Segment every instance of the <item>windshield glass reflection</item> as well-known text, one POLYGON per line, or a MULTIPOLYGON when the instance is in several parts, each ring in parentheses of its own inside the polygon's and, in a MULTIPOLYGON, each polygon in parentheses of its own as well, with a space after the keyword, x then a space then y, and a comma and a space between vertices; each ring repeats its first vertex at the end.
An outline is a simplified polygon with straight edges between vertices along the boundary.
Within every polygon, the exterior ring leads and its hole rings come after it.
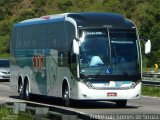
POLYGON ((139 71, 140 73, 139 64, 139 60, 138 51, 138 47, 137 49, 138 44, 135 30, 126 30, 122 29, 124 30, 112 30, 108 31, 110 32, 111 50, 111 60, 112 68, 114 72, 114 74, 138 74, 139 71))
POLYGON ((80 41, 80 73, 86 75, 107 75, 105 74, 112 75, 132 75, 139 74, 140 72, 140 62, 138 48, 138 44, 137 40, 136 31, 134 30, 129 30, 113 29, 109 30, 105 29, 86 29, 88 30, 83 30, 82 35, 80 41))

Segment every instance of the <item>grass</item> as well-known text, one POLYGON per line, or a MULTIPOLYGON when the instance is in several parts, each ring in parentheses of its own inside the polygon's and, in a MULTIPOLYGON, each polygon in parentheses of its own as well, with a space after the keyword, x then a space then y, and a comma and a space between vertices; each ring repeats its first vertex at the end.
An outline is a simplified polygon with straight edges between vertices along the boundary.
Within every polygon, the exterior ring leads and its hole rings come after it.
POLYGON ((154 71, 154 68, 147 68, 143 67, 142 70, 143 72, 154 71))
POLYGON ((160 97, 160 87, 148 86, 142 86, 142 95, 151 96, 153 96, 160 97))
POLYGON ((33 115, 32 115, 30 111, 25 112, 21 112, 18 114, 14 114, 12 109, 11 108, 1 107, 0 108, 0 120, 34 120, 35 119, 33 115))
POLYGON ((10 58, 10 54, 0 54, 0 58, 4 58, 9 59, 10 58))

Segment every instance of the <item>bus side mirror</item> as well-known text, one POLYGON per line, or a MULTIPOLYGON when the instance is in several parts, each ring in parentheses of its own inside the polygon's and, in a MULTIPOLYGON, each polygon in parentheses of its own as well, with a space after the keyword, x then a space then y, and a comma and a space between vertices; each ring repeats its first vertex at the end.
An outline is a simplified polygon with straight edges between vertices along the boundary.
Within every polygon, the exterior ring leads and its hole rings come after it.
POLYGON ((79 53, 79 44, 77 40, 75 38, 73 41, 73 47, 72 45, 73 51, 73 53, 78 55, 79 53))
POLYGON ((151 51, 151 41, 148 39, 145 44, 145 54, 149 54, 151 51))

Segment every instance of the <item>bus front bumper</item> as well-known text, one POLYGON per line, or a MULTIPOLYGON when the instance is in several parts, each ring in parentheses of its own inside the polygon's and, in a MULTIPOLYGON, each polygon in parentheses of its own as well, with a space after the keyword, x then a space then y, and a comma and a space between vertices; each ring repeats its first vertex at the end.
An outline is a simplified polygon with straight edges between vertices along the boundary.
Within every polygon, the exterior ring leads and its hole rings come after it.
POLYGON ((95 89, 89 88, 84 84, 80 82, 78 82, 78 93, 74 99, 81 100, 122 100, 126 99, 124 100, 131 99, 140 99, 141 93, 141 84, 142 84, 141 82, 136 85, 135 88, 125 89, 118 89, 120 90, 112 89, 114 90, 108 89, 95 89))

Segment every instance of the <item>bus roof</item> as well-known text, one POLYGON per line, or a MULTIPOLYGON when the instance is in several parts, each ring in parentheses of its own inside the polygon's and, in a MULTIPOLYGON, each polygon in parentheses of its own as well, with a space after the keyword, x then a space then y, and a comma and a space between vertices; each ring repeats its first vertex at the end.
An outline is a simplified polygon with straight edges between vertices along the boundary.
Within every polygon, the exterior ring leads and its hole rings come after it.
POLYGON ((131 28, 135 27, 132 21, 129 20, 123 17, 122 15, 110 13, 65 13, 63 14, 51 15, 43 16, 39 18, 29 19, 30 20, 25 20, 17 24, 14 25, 17 26, 23 26, 27 25, 38 24, 52 22, 61 21, 65 21, 65 18, 69 17, 73 19, 74 19, 77 24, 77 27, 105 27, 122 28, 131 28))
POLYGON ((106 27, 121 28, 132 28, 134 26, 133 22, 132 22, 129 20, 124 18, 122 15, 110 13, 75 13, 71 14, 68 14, 68 17, 70 17, 74 19, 77 23, 78 26, 85 27, 106 27))

